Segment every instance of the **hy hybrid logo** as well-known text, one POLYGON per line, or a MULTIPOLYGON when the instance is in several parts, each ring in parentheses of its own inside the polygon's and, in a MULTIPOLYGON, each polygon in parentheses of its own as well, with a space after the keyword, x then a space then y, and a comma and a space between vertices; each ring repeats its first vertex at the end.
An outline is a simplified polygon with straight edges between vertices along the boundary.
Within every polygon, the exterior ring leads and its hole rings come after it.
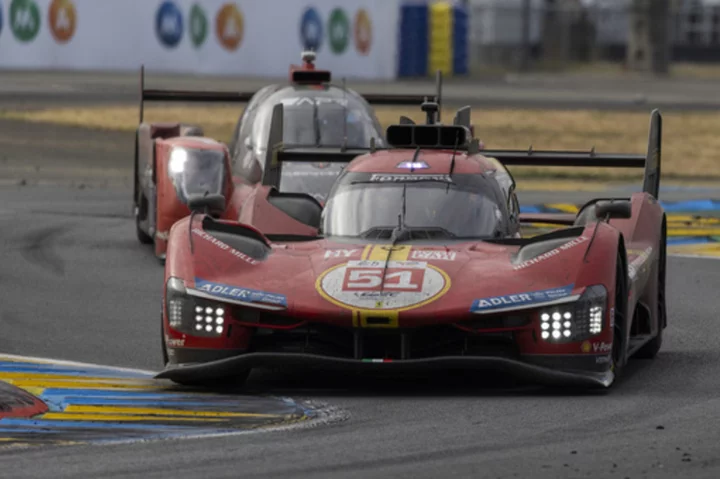
POLYGON ((18 41, 26 43, 35 39, 40 29, 41 18, 39 8, 34 0, 12 0, 9 12, 10 17, 9 22, 13 34, 18 41))

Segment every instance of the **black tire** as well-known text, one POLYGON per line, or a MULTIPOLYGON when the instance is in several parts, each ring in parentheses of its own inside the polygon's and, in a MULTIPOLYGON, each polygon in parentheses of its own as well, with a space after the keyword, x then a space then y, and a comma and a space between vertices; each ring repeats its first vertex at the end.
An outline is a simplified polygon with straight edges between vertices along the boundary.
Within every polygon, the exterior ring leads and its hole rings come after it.
POLYGON ((625 328, 628 323, 627 312, 628 284, 628 280, 627 267, 624 254, 619 251, 617 256, 616 267, 615 305, 614 318, 613 336, 612 357, 612 368, 616 381, 620 378, 626 361, 627 347, 627 343, 624 332, 625 328))
POLYGON ((143 231, 140 225, 141 218, 147 215, 147 207, 146 205, 147 201, 142 194, 141 194, 137 204, 136 205, 135 216, 136 234, 138 241, 142 244, 153 244, 153 238, 143 231))
POLYGON ((639 359, 654 359, 662 347, 663 339, 663 331, 667 324, 666 289, 666 222, 664 217, 663 222, 658 263, 658 289, 657 294, 658 316, 658 332, 650 341, 641 347, 634 356, 639 359))

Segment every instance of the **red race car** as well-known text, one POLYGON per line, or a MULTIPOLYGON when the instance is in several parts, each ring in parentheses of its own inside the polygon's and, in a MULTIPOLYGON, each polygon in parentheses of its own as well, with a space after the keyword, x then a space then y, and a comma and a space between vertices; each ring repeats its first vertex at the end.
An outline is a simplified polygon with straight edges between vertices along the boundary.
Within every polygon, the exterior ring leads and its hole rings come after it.
MULTIPOLYGON (((665 303, 666 219, 658 200, 662 117, 658 111, 652 112, 648 155, 608 155, 591 152, 481 150, 471 132, 469 107, 459 110, 452 126, 435 122, 436 103, 422 105, 429 117, 426 125, 400 124, 387 128, 388 148, 373 150, 353 160, 339 176, 323 208, 309 195, 277 193, 274 209, 262 201, 255 206, 278 224, 265 232, 242 222, 216 219, 212 212, 223 204, 222 196, 196 196, 189 200, 196 213, 176 223, 171 230, 166 264, 162 321, 162 346, 167 368, 156 376, 187 384, 243 380, 254 367, 305 367, 395 372, 417 369, 492 369, 540 383, 606 388, 612 385, 631 356, 653 358, 660 348, 667 319, 665 303), (520 215, 514 180, 505 165, 620 167, 645 168, 644 191, 629 198, 593 200, 576 215, 520 215), (559 229, 527 239, 519 234, 523 222, 555 223, 559 229)), ((277 160, 301 161, 303 155, 279 152, 277 160)), ((282 117, 282 104, 275 108, 276 121, 282 117)), ((306 161, 318 161, 318 154, 309 154, 306 161)))
MULTIPOLYGON (((373 141, 379 146, 384 146, 383 131, 370 104, 394 105, 420 104, 424 98, 416 95, 361 95, 345 87, 331 85, 331 72, 314 68, 314 52, 303 52, 303 66, 290 66, 290 83, 269 85, 254 93, 170 91, 144 89, 144 68, 141 72, 141 88, 140 125, 137 131, 136 144, 133 202, 138 240, 144 244, 153 244, 156 256, 162 261, 165 257, 168 234, 173 223, 190 214, 187 204, 187 196, 198 193, 221 194, 226 198, 225 219, 237 220, 242 204, 259 187, 272 186, 286 192, 309 193, 322 202, 345 163, 329 162, 304 162, 286 164, 281 177, 267 174, 272 156, 272 145, 268 146, 273 107, 278 103, 285 106, 283 143, 288 147, 321 149, 332 151, 367 149, 373 141), (149 100, 187 102, 249 102, 238 120, 229 149, 222 142, 202 137, 204 131, 197 125, 143 123, 144 102, 149 100)), ((441 87, 441 79, 438 73, 438 93, 441 87)))

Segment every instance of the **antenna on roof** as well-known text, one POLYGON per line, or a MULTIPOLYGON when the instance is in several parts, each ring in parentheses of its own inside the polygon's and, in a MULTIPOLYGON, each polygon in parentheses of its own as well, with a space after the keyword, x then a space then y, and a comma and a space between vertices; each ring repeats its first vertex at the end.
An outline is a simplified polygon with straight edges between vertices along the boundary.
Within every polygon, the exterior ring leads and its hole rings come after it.
POLYGON ((343 100, 343 142, 341 148, 341 152, 345 152, 347 148, 348 135, 347 134, 347 97, 346 78, 344 77, 342 78, 343 100))

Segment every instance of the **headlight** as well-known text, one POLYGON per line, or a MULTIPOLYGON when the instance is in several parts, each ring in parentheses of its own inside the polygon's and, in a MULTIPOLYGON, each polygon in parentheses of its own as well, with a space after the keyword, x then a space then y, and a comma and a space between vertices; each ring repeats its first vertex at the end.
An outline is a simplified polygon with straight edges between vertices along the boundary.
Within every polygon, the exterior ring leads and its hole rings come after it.
POLYGON ((545 341, 553 343, 565 343, 585 340, 602 332, 604 327, 604 320, 607 309, 607 291, 601 284, 587 288, 577 301, 544 308, 539 311, 541 338, 545 341))
POLYGON ((173 329, 190 335, 204 337, 217 337, 222 335, 226 328, 226 307, 218 302, 188 296, 183 281, 178 278, 170 278, 167 283, 166 298, 169 324, 173 329))
POLYGON ((176 147, 171 151, 168 163, 168 175, 172 182, 178 198, 181 202, 186 203, 189 196, 197 194, 201 195, 208 194, 223 194, 225 156, 224 152, 217 150, 189 149, 180 147, 176 147))

